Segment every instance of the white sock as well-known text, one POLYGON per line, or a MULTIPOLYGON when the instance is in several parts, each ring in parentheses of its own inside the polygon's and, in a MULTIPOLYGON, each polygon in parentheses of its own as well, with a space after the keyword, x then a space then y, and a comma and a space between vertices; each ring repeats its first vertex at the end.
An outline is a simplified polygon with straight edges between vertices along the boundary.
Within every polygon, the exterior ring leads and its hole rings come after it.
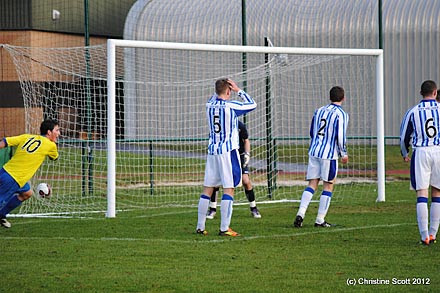
POLYGON ((254 201, 250 202, 249 203, 250 208, 252 208, 256 207, 256 202, 254 201))
POLYGON ((301 216, 303 219, 305 216, 305 214, 308 207, 310 203, 312 198, 315 191, 310 187, 306 187, 302 195, 299 209, 297 215, 301 216))
POLYGON ((210 198, 207 196, 202 194, 200 197, 198 205, 198 217, 197 228, 195 229, 205 230, 206 217, 210 201, 210 198))
POLYGON ((332 194, 332 192, 327 191, 323 191, 320 197, 320 201, 318 211, 317 217, 315 222, 320 224, 324 222, 325 221, 325 217, 328 211, 330 205, 332 194))
POLYGON ((418 226, 420 234, 422 240, 426 239, 429 235, 428 234, 428 209, 427 198, 422 197, 418 197, 417 200, 416 210, 418 226))
POLYGON ((430 213, 430 225, 429 234, 433 236, 436 240, 436 235, 438 231, 440 220, 440 197, 439 199, 438 197, 439 201, 433 201, 438 199, 434 197, 432 199, 430 213))
POLYGON ((227 231, 229 228, 232 216, 233 208, 233 199, 234 198, 229 195, 225 194, 223 194, 220 206, 221 216, 220 232, 221 231, 227 231))

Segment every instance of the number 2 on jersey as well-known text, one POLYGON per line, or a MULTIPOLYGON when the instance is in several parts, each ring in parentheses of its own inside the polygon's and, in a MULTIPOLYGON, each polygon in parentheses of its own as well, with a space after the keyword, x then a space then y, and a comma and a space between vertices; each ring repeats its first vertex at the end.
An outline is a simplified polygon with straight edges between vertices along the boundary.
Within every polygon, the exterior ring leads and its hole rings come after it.
POLYGON ((320 127, 318 131, 318 135, 320 136, 324 136, 324 130, 326 126, 327 122, 325 119, 321 119, 320 122, 320 127))

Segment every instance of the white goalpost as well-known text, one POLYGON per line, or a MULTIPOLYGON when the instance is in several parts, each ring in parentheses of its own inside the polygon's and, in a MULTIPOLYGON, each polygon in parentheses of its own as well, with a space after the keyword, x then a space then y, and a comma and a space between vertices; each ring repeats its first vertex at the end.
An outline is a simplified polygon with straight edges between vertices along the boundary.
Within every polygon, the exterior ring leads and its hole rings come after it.
MULTIPOLYGON (((251 146, 250 176, 257 201, 298 201, 307 182, 304 180, 307 166, 310 122, 315 109, 329 102, 329 89, 337 84, 345 89, 346 97, 343 107, 350 115, 347 146, 350 159, 348 164, 339 166, 338 181, 332 201, 347 201, 359 197, 385 201, 383 51, 376 49, 335 49, 213 45, 121 40, 108 40, 106 45, 69 48, 46 48, 3 46, 11 56, 16 67, 23 93, 26 132, 35 133, 44 117, 59 119, 62 134, 58 141, 59 161, 45 161, 30 183, 34 186, 43 181, 52 186, 52 199, 40 200, 33 197, 20 207, 19 215, 104 215, 110 218, 123 211, 172 206, 196 207, 202 188, 208 139, 204 104, 213 93, 217 78, 229 77, 257 101, 257 109, 240 119, 247 125, 251 146)), ((242 188, 237 188, 234 204, 248 204, 242 188)))
POLYGON ((282 54, 325 56, 323 55, 338 56, 372 56, 376 57, 375 67, 376 65, 375 75, 376 88, 375 90, 377 114, 376 120, 377 130, 377 201, 385 201, 385 176, 384 153, 384 120, 383 97, 384 93, 383 82, 383 51, 379 49, 336 49, 314 48, 288 48, 274 47, 240 46, 202 44, 160 42, 122 40, 111 40, 107 41, 107 46, 108 106, 108 131, 107 135, 108 143, 108 177, 107 196, 108 198, 107 217, 115 217, 116 213, 116 121, 115 113, 116 94, 116 47, 169 50, 219 52, 270 54, 279 56, 282 54))

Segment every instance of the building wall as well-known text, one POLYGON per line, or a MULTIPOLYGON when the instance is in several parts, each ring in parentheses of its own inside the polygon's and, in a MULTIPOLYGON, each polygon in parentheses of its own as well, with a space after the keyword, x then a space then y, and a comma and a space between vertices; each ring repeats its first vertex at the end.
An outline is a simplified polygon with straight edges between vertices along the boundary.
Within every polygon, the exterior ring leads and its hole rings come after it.
MULTIPOLYGON (((84 35, 85 29, 85 0, 2 0, 0 3, 0 30, 35 30, 84 35), (59 18, 53 19, 53 10, 59 11, 59 18)), ((90 35, 117 38, 121 38, 127 13, 136 0, 96 0, 94 1, 88 1, 88 27, 90 35)))
MULTIPOLYGON (((85 35, 85 16, 84 0, 1 0, 0 5, 0 44, 7 44, 16 46, 35 47, 81 47, 86 44, 85 35), (59 11, 59 18, 53 19, 53 10, 59 11)), ((25 115, 23 105, 23 99, 20 85, 15 67, 10 56, 4 49, 0 47, 0 112, 3 121, 0 125, 0 136, 20 134, 25 130, 25 115)), ((128 11, 136 0, 99 0, 95 1, 88 1, 88 29, 90 37, 89 44, 94 45, 105 43, 108 38, 122 38, 124 25, 128 11)), ((41 110, 26 115, 43 115, 41 110)))
MULTIPOLYGON (((35 109, 29 113, 25 113, 21 88, 16 69, 11 56, 5 49, 0 48, 0 112, 3 121, 0 124, 0 136, 6 136, 17 135, 25 131, 25 123, 26 115, 38 115, 42 118, 35 121, 43 120, 43 113, 42 109, 35 109)), ((79 35, 66 34, 38 31, 19 31, 14 30, 10 31, 0 31, 0 44, 10 44, 15 46, 34 47, 80 47, 84 46, 84 37, 79 35), (52 43, 57 40, 56 46, 52 43)), ((107 39, 99 37, 93 37, 89 40, 91 45, 96 45, 105 43, 107 39)), ((37 126, 34 125, 30 128, 39 131, 37 126)), ((38 70, 34 68, 35 74, 38 75, 38 70)))

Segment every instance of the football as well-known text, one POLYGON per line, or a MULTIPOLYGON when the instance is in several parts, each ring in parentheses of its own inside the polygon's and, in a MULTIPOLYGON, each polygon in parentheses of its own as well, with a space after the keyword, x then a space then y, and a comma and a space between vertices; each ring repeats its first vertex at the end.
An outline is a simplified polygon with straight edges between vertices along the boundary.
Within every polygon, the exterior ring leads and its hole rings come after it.
POLYGON ((39 185, 38 183, 37 190, 36 188, 37 193, 40 198, 46 198, 50 197, 51 193, 51 189, 49 184, 45 183, 40 183, 39 185))

